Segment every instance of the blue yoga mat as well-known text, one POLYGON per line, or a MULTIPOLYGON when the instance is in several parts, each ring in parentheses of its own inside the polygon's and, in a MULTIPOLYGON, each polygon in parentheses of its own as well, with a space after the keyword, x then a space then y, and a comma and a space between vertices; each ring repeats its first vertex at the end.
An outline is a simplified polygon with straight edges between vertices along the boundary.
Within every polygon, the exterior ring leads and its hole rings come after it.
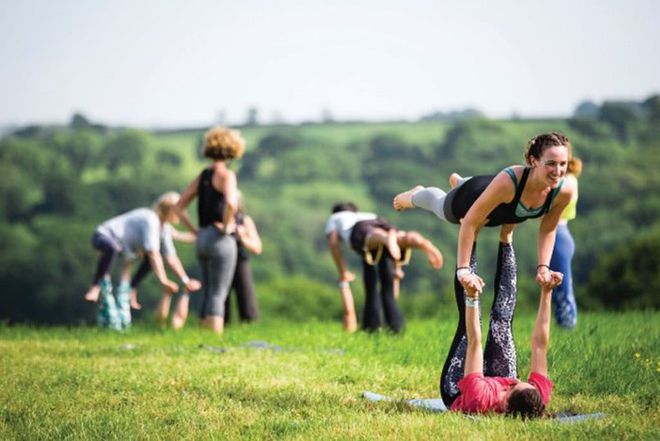
MULTIPOLYGON (((428 399, 417 399, 403 400, 408 404, 413 407, 437 413, 444 412, 448 410, 441 398, 430 398, 428 399)), ((580 414, 568 412, 563 412, 555 415, 554 417, 558 422, 565 423, 570 423, 588 420, 604 418, 605 414, 600 412, 588 414, 580 414)), ((393 401, 393 399, 387 396, 368 391, 363 391, 363 397, 368 400, 376 402, 379 401, 393 401)))

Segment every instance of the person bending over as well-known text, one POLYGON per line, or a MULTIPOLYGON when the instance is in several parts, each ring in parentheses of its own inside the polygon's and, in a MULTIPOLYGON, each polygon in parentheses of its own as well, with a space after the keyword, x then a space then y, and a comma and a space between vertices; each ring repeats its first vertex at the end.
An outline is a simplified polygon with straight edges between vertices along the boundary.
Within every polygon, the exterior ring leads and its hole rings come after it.
POLYGON ((399 231, 392 225, 374 213, 360 212, 353 202, 337 203, 332 210, 332 214, 326 223, 325 230, 332 256, 339 274, 339 282, 344 308, 344 327, 351 332, 357 328, 352 295, 348 284, 355 279, 355 275, 347 269, 340 245, 342 241, 352 248, 361 258, 363 269, 363 278, 366 296, 363 314, 363 328, 369 331, 376 330, 386 323, 393 332, 399 332, 403 327, 403 316, 394 297, 394 285, 395 275, 402 255, 406 255, 408 249, 417 248, 423 251, 432 267, 438 270, 444 264, 441 252, 428 240, 415 231, 399 231), (380 280, 380 293, 376 288, 380 280))

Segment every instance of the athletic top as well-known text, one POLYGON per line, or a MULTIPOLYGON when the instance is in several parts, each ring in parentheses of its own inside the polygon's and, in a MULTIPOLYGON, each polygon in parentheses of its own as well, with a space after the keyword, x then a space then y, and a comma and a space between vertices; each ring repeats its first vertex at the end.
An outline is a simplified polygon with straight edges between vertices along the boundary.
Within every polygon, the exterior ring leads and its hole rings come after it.
MULTIPOLYGON (((472 373, 461 379, 458 383, 460 394, 450 406, 450 410, 455 411, 461 411, 467 413, 486 413, 490 412, 503 413, 506 411, 505 404, 500 401, 500 393, 519 382, 516 378, 496 377, 486 377, 481 373, 472 373)), ((540 393, 543 404, 545 405, 549 402, 553 387, 552 381, 547 377, 539 373, 531 373, 527 381, 536 388, 540 393)))
POLYGON ((569 221, 576 218, 576 209, 578 198, 578 194, 576 191, 571 200, 562 213, 560 217, 560 221, 569 221))
POLYGON ((346 244, 351 244, 350 239, 353 228, 357 222, 376 219, 377 215, 373 213, 363 212, 341 211, 331 215, 327 221, 325 227, 325 232, 326 236, 332 232, 337 231, 346 244))
POLYGON ((211 225, 215 222, 223 222, 223 218, 225 202, 225 195, 214 188, 212 184, 212 179, 214 170, 211 167, 202 171, 198 185, 198 205, 197 203, 199 226, 204 227, 211 225))
MULTIPOLYGON (((487 226, 496 226, 504 224, 514 224, 523 222, 528 219, 541 217, 548 212, 554 199, 563 185, 563 178, 556 189, 550 191, 543 205, 535 208, 527 208, 520 200, 530 172, 531 168, 525 167, 519 183, 512 168, 503 169, 513 181, 515 191, 515 195, 512 201, 508 203, 502 203, 493 209, 487 217, 488 221, 487 226)), ((488 175, 486 176, 475 176, 468 180, 462 185, 456 188, 456 193, 451 202, 452 215, 456 219, 462 219, 474 203, 496 176, 488 175)))
POLYGON ((166 227, 161 228, 161 224, 157 214, 152 210, 148 208, 138 208, 105 221, 96 229, 100 233, 114 238, 122 244, 122 252, 127 260, 135 259, 137 255, 143 252, 160 251, 165 255, 175 255, 176 253, 173 243, 170 229, 166 227))

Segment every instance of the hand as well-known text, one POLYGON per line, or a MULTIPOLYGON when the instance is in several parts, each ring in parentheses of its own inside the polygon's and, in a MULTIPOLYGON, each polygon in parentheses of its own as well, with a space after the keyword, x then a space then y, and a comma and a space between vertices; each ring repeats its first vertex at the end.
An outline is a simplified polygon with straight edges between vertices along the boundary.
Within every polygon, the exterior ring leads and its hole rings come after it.
POLYGON ((485 284, 481 277, 474 273, 461 275, 458 279, 461 284, 469 297, 479 297, 482 291, 485 284))
POLYGON ((167 294, 175 294, 178 290, 178 285, 174 282, 168 279, 166 279, 162 284, 163 287, 167 294))
POLYGON ((405 272, 399 267, 397 267, 394 272, 394 278, 400 280, 404 278, 405 276, 405 272))
POLYGON ((542 265, 537 268, 536 280, 542 288, 547 289, 551 289, 557 286, 562 283, 563 279, 563 275, 562 273, 550 270, 547 266, 542 265))
POLYGON ((188 281, 185 285, 186 290, 189 292, 193 292, 199 290, 201 287, 201 283, 199 280, 190 278, 188 281))
POLYGON ((341 273, 339 278, 339 282, 351 282, 355 280, 355 275, 351 272, 347 270, 342 273, 341 273))

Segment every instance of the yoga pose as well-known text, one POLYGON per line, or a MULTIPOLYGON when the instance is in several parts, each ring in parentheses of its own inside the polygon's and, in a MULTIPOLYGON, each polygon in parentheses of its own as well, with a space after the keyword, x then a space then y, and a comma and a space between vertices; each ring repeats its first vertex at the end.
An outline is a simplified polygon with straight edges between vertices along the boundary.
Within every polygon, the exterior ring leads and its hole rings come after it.
MULTIPOLYGON (((251 217, 245 213, 244 201, 241 193, 239 190, 238 206, 238 210, 235 217, 237 227, 235 235, 238 249, 237 256, 237 262, 231 289, 235 291, 238 307, 239 318, 241 322, 252 322, 259 319, 259 312, 250 262, 250 253, 257 255, 261 254, 262 250, 262 242, 255 224, 251 217)), ((225 302, 225 324, 229 323, 231 319, 231 290, 225 302)))
POLYGON ((197 255, 202 271, 202 282, 203 302, 201 311, 202 325, 210 328, 219 335, 224 330, 225 300, 232 282, 236 264, 237 254, 236 241, 232 235, 237 230, 234 218, 237 208, 237 181, 235 173, 228 168, 227 162, 232 159, 241 157, 244 151, 245 143, 240 132, 222 127, 214 127, 205 133, 203 155, 213 161, 212 166, 204 170, 186 188, 175 208, 183 223, 191 231, 197 234, 197 255), (185 209, 196 197, 199 223, 199 231, 192 223, 185 209))
POLYGON ((559 217, 577 190, 573 181, 564 181, 571 148, 570 141, 563 135, 553 132, 530 139, 525 155, 527 166, 510 166, 494 176, 476 176, 459 182, 448 194, 438 188, 418 186, 397 195, 393 201, 394 209, 401 210, 417 207, 431 211, 443 220, 460 224, 457 258, 457 278, 463 287, 475 286, 483 282, 479 276, 470 270, 469 264, 473 246, 481 227, 502 225, 513 230, 515 225, 528 219, 542 217, 539 230, 537 245, 538 262, 536 280, 542 285, 551 284, 553 273, 549 266, 559 217))
POLYGON ((198 282, 188 278, 177 256, 167 224, 179 222, 173 208, 180 196, 175 193, 165 193, 154 203, 152 208, 139 208, 110 219, 99 226, 94 233, 92 240, 93 247, 101 254, 92 283, 85 296, 86 301, 97 302, 101 293, 99 309, 99 324, 116 328, 126 328, 131 324, 130 305, 131 287, 125 280, 120 284, 116 301, 112 293, 112 284, 108 275, 118 255, 122 255, 125 262, 123 274, 130 274, 131 262, 145 254, 144 260, 138 273, 142 273, 142 278, 152 267, 167 296, 178 289, 177 284, 169 280, 163 265, 161 253, 165 256, 168 263, 189 289, 198 289, 198 282))
POLYGON ((575 250, 575 243, 568 227, 568 222, 576 217, 576 209, 578 197, 578 184, 577 180, 582 170, 582 162, 577 158, 570 158, 565 179, 572 182, 576 189, 571 200, 562 213, 557 230, 555 243, 550 264, 551 269, 561 272, 564 276, 563 281, 560 285, 554 288, 552 298, 556 323, 565 328, 574 328, 577 322, 577 306, 573 289, 572 260, 575 250))
MULTIPOLYGON (((494 176, 480 176, 464 179, 454 173, 449 181, 454 188, 448 193, 434 187, 427 188, 418 186, 397 195, 392 202, 396 210, 418 207, 431 211, 439 217, 452 223, 460 223, 457 264, 455 279, 455 295, 461 311, 464 290, 470 292, 481 291, 484 281, 476 272, 476 241, 478 232, 482 226, 502 226, 500 236, 500 254, 504 245, 511 257, 504 283, 512 290, 510 312, 512 317, 515 300, 516 267, 512 243, 512 233, 515 225, 528 219, 542 217, 537 242, 537 263, 536 280, 544 290, 554 287, 562 275, 549 267, 559 217, 577 190, 573 181, 563 181, 571 151, 570 141, 563 135, 553 132, 534 137, 528 143, 525 155, 527 166, 511 166, 494 176)), ((459 361, 450 362, 452 349, 443 370, 441 389, 442 397, 450 402, 457 390, 451 389, 451 382, 444 382, 448 368, 462 373, 463 367, 459 361)), ((452 347, 466 345, 461 329, 464 325, 460 321, 452 347)), ((496 293, 501 283, 502 273, 496 279, 496 293)))
MULTIPOLYGON (((488 337, 483 355, 481 351, 480 295, 482 287, 472 286, 464 291, 459 284, 456 291, 456 300, 459 313, 459 325, 442 372, 441 387, 443 401, 451 410, 469 413, 505 413, 526 418, 542 416, 554 385, 548 377, 547 355, 550 327, 551 289, 561 282, 561 275, 555 273, 550 283, 542 285, 541 294, 536 320, 531 339, 531 372, 526 382, 517 379, 517 362, 512 330, 512 322, 516 299, 516 273, 515 256, 510 242, 511 236, 510 231, 500 238, 495 285, 495 295, 491 311, 488 337)), ((476 271, 476 259, 472 259, 472 269, 476 271)))
POLYGON ((370 331, 380 328, 384 321, 393 332, 399 332, 403 327, 403 316, 394 298, 394 283, 396 267, 399 263, 402 255, 409 257, 409 249, 416 248, 422 250, 433 268, 438 269, 442 267, 443 257, 439 250, 428 240, 415 231, 398 231, 395 227, 373 213, 359 212, 353 202, 335 204, 325 227, 325 231, 333 258, 339 274, 339 283, 344 309, 344 328, 349 331, 353 331, 358 327, 349 283, 355 279, 355 275, 347 269, 340 246, 342 240, 354 250, 362 259, 364 284, 366 297, 363 315, 363 328, 370 331), (376 292, 378 280, 380 280, 380 293, 376 292))
MULTIPOLYGON (((195 292, 201 288, 201 284, 198 280, 188 277, 181 262, 176 254, 176 250, 171 239, 186 243, 194 243, 197 237, 192 233, 179 231, 170 224, 163 224, 163 230, 168 230, 167 234, 170 238, 171 243, 167 248, 171 250, 169 255, 164 256, 169 265, 180 278, 183 285, 183 289, 178 297, 172 317, 172 328, 177 329, 182 328, 188 314, 189 296, 191 292, 195 292)), ((137 298, 137 289, 139 285, 151 270, 151 266, 148 260, 144 259, 137 271, 131 279, 130 274, 130 268, 126 268, 122 275, 122 281, 120 287, 120 292, 123 285, 125 290, 130 288, 131 308, 138 310, 142 308, 137 298)), ((162 325, 166 324, 174 294, 168 292, 164 292, 156 307, 155 314, 156 321, 162 325)), ((178 201, 178 193, 176 198, 178 201)))

